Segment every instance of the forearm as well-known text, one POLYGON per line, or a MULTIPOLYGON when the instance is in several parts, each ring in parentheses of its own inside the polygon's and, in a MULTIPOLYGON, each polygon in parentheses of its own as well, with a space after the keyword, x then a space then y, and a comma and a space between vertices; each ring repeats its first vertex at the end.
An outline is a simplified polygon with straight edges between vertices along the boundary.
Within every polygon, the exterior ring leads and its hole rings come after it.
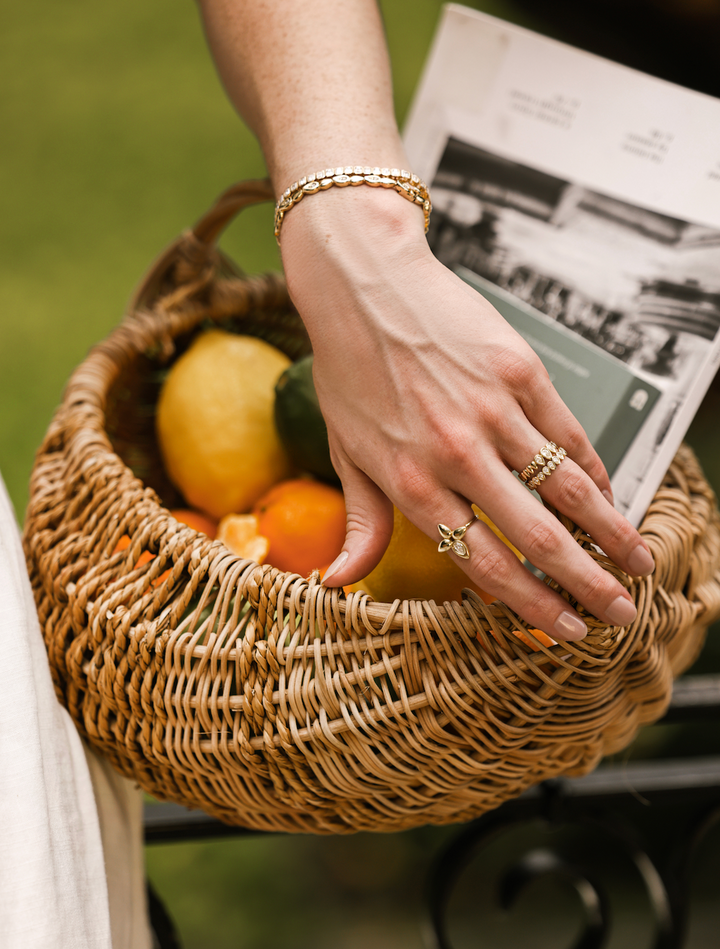
POLYGON ((235 107, 259 139, 277 193, 301 176, 323 168, 348 165, 407 167, 407 163, 394 116, 390 67, 380 15, 374 0, 346 0, 334 7, 325 0, 199 0, 208 40, 222 80, 235 107))

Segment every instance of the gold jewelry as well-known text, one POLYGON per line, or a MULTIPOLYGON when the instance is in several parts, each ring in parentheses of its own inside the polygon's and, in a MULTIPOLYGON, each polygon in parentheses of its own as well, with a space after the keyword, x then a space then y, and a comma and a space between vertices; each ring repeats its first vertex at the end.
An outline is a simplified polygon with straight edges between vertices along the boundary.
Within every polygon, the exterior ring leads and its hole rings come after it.
POLYGON ((526 468, 518 475, 530 490, 534 490, 551 475, 567 456, 567 452, 562 448, 558 447, 554 442, 547 442, 534 457, 526 468))
POLYGON ((451 550, 463 559, 469 559, 470 554, 467 546, 462 539, 468 529, 478 518, 476 514, 473 514, 473 518, 464 525, 455 529, 452 529, 443 524, 438 524, 437 528, 442 538, 438 546, 438 552, 443 553, 451 551, 451 550))
POLYGON ((432 208, 429 192, 425 184, 421 179, 405 170, 356 166, 325 169, 308 175, 295 182, 281 195, 275 206, 274 233, 278 243, 282 222, 285 214, 306 195, 314 194, 334 186, 340 187, 366 185, 373 187, 391 188, 408 200, 423 208, 425 222, 425 232, 427 232, 432 208))

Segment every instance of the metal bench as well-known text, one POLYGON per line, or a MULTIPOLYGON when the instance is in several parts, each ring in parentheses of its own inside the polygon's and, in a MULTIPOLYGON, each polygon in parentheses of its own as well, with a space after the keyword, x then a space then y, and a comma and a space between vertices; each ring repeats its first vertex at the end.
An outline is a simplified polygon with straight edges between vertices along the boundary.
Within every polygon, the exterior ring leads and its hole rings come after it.
MULTIPOLYGON (((642 878, 652 913, 655 949, 679 949, 683 946, 688 922, 688 872, 698 845, 720 815, 720 756, 607 763, 585 777, 544 782, 482 817, 459 827, 457 834, 434 857, 427 883, 425 927, 428 945, 436 949, 453 949, 448 924, 448 908, 453 892, 469 864, 489 842, 512 829, 541 820, 551 829, 590 828, 608 839, 625 854, 642 878), (661 839, 647 839, 638 826, 649 809, 663 828, 661 839), (683 819, 676 819, 679 808, 683 819)), ((611 907, 595 868, 550 847, 529 849, 499 880, 498 899, 509 908, 526 886, 544 874, 557 876, 574 890, 584 909, 585 926, 572 949, 599 949, 606 943, 611 907)), ((263 834, 256 831, 226 825, 200 811, 192 811, 175 804, 150 803, 145 808, 145 837, 146 845, 263 834)), ((676 682, 670 707, 658 726, 720 720, 720 674, 683 677, 676 682)), ((169 916, 156 894, 150 891, 151 916, 159 949, 179 949, 181 942, 169 916)))

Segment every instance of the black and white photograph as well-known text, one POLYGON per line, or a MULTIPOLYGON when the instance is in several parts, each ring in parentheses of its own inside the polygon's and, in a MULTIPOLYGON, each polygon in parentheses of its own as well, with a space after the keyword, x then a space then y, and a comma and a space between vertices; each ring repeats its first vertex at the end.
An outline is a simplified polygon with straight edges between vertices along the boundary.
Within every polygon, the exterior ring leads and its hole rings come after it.
POLYGON ((451 137, 447 143, 432 184, 433 217, 428 238, 435 254, 448 267, 464 267, 503 288, 569 330, 608 353, 662 389, 671 388, 689 377, 705 356, 720 327, 720 231, 653 211, 517 162, 451 137))

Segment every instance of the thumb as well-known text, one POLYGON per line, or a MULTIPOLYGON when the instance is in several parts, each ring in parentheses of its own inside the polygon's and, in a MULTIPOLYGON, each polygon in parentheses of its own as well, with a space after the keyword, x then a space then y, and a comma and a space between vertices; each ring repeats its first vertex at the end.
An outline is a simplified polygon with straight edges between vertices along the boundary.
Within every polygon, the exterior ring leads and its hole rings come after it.
POLYGON ((353 465, 336 465, 343 485, 346 508, 346 537, 342 551, 325 573, 322 583, 327 586, 340 586, 355 582, 366 576, 379 562, 389 543, 393 528, 393 505, 377 485, 366 475, 353 465))

